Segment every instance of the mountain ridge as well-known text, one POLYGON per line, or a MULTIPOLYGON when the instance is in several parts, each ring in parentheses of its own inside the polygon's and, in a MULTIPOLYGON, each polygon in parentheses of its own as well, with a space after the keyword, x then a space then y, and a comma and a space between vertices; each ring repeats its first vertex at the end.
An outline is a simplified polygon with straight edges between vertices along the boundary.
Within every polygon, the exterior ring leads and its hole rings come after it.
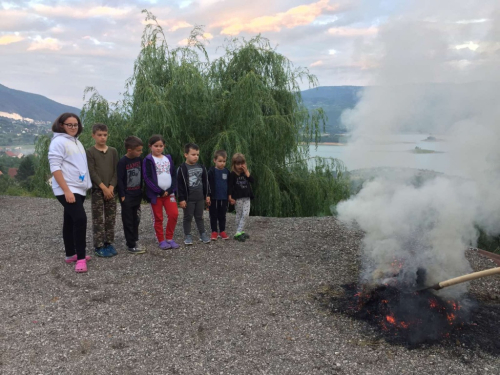
POLYGON ((42 95, 27 92, 10 88, 1 84, 0 85, 0 112, 5 112, 11 114, 17 114, 22 117, 32 119, 36 121, 44 121, 53 122, 61 113, 68 112, 74 113, 78 115, 80 114, 80 109, 59 103, 42 95))
MULTIPOLYGON (((57 102, 42 95, 9 88, 0 83, 0 112, 17 115, 37 121, 51 122, 62 113, 66 112, 70 112, 80 115, 80 109, 57 102)), ((314 110, 321 106, 327 116, 326 133, 332 133, 341 132, 345 130, 341 124, 340 119, 341 114, 345 109, 352 108, 356 105, 359 99, 360 92, 363 90, 363 86, 321 86, 301 91, 302 98, 304 103, 309 110, 314 110)), ((15 116, 4 116, 15 120, 15 116)))

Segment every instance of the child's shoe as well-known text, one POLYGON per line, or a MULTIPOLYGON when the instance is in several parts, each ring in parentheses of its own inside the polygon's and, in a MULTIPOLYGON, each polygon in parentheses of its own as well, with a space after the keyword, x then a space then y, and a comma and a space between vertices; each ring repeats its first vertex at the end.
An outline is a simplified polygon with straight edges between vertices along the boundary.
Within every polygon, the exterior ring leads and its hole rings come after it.
POLYGON ((235 234, 234 239, 241 242, 245 242, 245 238, 241 232, 239 232, 235 234))
POLYGON ((216 241, 218 237, 218 233, 216 232, 212 232, 211 236, 210 240, 211 238, 211 241, 216 241))
POLYGON ((170 249, 171 247, 171 245, 166 241, 164 240, 159 243, 159 245, 160 249, 165 250, 170 249))
POLYGON ((200 234, 200 241, 202 241, 204 243, 210 243, 211 241, 207 234, 205 233, 207 232, 204 232, 200 234))
POLYGON ((142 254, 146 252, 144 249, 140 249, 136 247, 132 248, 129 248, 127 249, 129 253, 134 254, 142 254))
POLYGON ((225 233, 227 232, 223 231, 221 232, 220 232, 219 236, 224 240, 228 240, 229 238, 229 236, 225 233))
MULTIPOLYGON (((77 256, 76 254, 70 257, 66 257, 65 262, 68 264, 73 263, 77 261, 77 256)), ((86 254, 85 260, 87 260, 87 261, 91 259, 91 257, 87 255, 86 254)))
POLYGON ((85 259, 81 259, 76 261, 75 270, 78 273, 83 273, 87 272, 87 266, 86 261, 85 259))
POLYGON ((184 240, 184 244, 187 245, 193 245, 193 243, 192 236, 190 235, 186 235, 184 240))
POLYGON ((112 256, 116 256, 118 254, 115 247, 113 245, 108 243, 109 244, 105 244, 105 247, 107 250, 111 255, 112 256))
POLYGON ((171 240, 166 240, 166 241, 170 246, 172 249, 176 249, 179 248, 179 244, 177 244, 173 239, 171 240))
POLYGON ((112 257, 112 255, 108 250, 106 247, 98 247, 100 248, 95 248, 94 252, 96 256, 103 257, 112 257))

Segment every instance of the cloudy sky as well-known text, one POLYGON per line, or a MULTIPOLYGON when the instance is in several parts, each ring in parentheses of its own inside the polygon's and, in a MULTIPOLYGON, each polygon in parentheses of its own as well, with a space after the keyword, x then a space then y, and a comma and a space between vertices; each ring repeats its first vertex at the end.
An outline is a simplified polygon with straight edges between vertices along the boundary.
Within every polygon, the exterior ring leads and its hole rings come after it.
POLYGON ((318 77, 320 85, 361 85, 380 84, 379 77, 390 76, 393 83, 414 82, 407 68, 396 74, 400 66, 430 59, 438 70, 418 69, 418 82, 440 82, 471 81, 488 79, 487 71, 496 72, 500 59, 500 29, 498 0, 210 0, 116 0, 102 1, 58 0, 0 1, 0 83, 8 87, 44 95, 61 103, 82 107, 84 87, 93 86, 110 101, 119 99, 126 80, 131 75, 134 61, 139 52, 145 16, 140 11, 146 8, 155 15, 164 29, 171 47, 182 45, 194 25, 203 25, 211 60, 217 57, 226 38, 235 37, 249 38, 259 33, 266 37, 297 66, 306 67, 318 77), (380 62, 393 61, 397 66, 380 62), (420 45, 413 53, 413 45, 420 45))

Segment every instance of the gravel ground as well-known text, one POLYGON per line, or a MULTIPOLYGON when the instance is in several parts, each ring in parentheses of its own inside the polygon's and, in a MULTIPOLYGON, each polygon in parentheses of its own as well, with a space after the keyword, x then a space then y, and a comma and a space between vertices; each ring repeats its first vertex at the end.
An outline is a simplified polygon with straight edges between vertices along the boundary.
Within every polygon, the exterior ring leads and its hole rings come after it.
MULTIPOLYGON (((62 208, 56 200, 0 196, 0 374, 353 374, 500 374, 500 357, 480 350, 468 350, 439 345, 410 350, 400 346, 392 346, 377 338, 365 323, 328 311, 318 296, 357 279, 359 263, 357 254, 362 234, 346 227, 333 218, 273 218, 251 217, 247 226, 251 239, 244 243, 220 240, 209 244, 196 243, 191 247, 165 251, 158 249, 154 240, 149 207, 144 205, 140 232, 142 243, 149 250, 145 255, 126 254, 120 219, 116 226, 118 256, 107 259, 92 257, 87 274, 75 274, 73 265, 65 264, 61 234, 62 208)), ((486 303, 499 304, 500 276, 472 282, 471 293, 486 303)), ((492 262, 470 250, 466 253, 475 271, 493 267, 492 262)), ((233 215, 228 217, 228 233, 234 233, 233 215)), ((175 239, 181 241, 181 213, 175 239)), ((90 225, 86 245, 91 246, 90 225)), ((90 215, 89 201, 85 207, 90 215)))

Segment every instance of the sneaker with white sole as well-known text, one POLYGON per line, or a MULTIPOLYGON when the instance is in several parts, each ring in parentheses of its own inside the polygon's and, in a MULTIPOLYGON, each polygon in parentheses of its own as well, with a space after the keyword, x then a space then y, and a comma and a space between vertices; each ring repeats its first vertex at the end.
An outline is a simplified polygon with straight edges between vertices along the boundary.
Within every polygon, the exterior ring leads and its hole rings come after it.
POLYGON ((193 245, 193 243, 192 236, 190 235, 186 235, 184 240, 184 244, 187 245, 193 245))
POLYGON ((202 241, 204 243, 210 243, 211 241, 211 240, 208 236, 206 232, 204 232, 200 234, 200 241, 202 241))
POLYGON ((140 249, 140 248, 135 247, 133 248, 127 248, 128 252, 132 254, 142 254, 146 252, 144 249, 140 249))

